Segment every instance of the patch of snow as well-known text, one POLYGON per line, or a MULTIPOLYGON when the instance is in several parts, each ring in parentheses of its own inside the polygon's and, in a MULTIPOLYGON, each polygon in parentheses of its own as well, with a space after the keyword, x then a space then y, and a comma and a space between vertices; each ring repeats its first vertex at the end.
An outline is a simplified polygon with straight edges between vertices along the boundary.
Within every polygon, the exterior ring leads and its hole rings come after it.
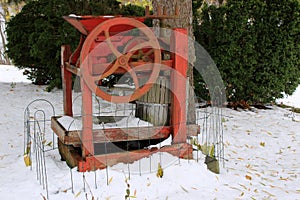
POLYGON ((30 83, 30 79, 29 81, 26 76, 23 75, 23 71, 25 70, 20 70, 17 68, 11 65, 0 65, 0 82, 4 82, 13 83, 19 82, 30 83))
MULTIPOLYGON (((125 117, 122 119, 118 121, 111 123, 99 124, 95 124, 94 122, 93 127, 94 129, 113 128, 125 128, 138 127, 142 127, 153 126, 151 123, 147 122, 135 117, 131 116, 127 117, 125 117)), ((57 120, 65 129, 69 131, 82 130, 82 120, 77 117, 78 118, 74 118, 69 116, 63 116, 57 119, 57 120)))
POLYGON ((278 103, 282 103, 286 105, 292 106, 298 108, 300 108, 300 98, 299 100, 300 94, 300 87, 298 87, 294 92, 292 95, 286 96, 286 97, 282 99, 278 99, 277 102, 278 103))
MULTIPOLYGON (((224 118, 225 167, 221 166, 221 174, 214 174, 208 170, 204 162, 205 157, 200 153, 194 152, 195 160, 183 160, 165 153, 156 153, 148 158, 144 158, 131 164, 121 164, 94 172, 79 173, 76 169, 69 169, 66 163, 60 160, 60 156, 57 149, 45 153, 48 178, 49 196, 51 200, 74 199, 78 200, 95 199, 123 200, 127 189, 126 179, 130 186, 130 194, 135 195, 137 199, 168 199, 172 200, 221 199, 300 199, 300 122, 293 120, 292 113, 295 119, 300 119, 300 115, 273 105, 270 110, 236 111, 224 108, 223 112, 224 118), (161 178, 156 177, 158 162, 162 165, 165 175, 161 178), (73 192, 72 190, 71 173, 73 182, 73 192)), ((42 199, 46 196, 46 192, 36 179, 36 165, 34 161, 31 169, 25 166, 23 158, 24 150, 24 123, 23 114, 26 105, 34 99, 46 99, 54 104, 56 115, 60 115, 63 111, 61 90, 57 90, 50 93, 44 91, 45 87, 20 82, 27 79, 17 69, 0 66, 0 114, 1 118, 0 123, 0 195, 1 199, 23 200, 42 199), (15 87, 11 87, 11 82, 16 82, 15 87)), ((299 92, 295 92, 289 100, 295 107, 300 100, 299 92)), ((67 123, 74 119, 66 119, 67 123)))

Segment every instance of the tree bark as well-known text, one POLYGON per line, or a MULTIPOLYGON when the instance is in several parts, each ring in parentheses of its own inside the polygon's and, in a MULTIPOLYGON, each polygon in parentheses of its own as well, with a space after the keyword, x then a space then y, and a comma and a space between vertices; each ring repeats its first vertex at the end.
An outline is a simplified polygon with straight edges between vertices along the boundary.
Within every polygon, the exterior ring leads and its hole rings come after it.
MULTIPOLYGON (((188 32, 189 40, 189 56, 188 61, 189 65, 188 68, 187 75, 189 86, 187 90, 188 91, 187 100, 188 104, 187 115, 187 123, 192 124, 196 122, 195 107, 194 92, 193 67, 195 59, 194 50, 194 46, 192 41, 194 41, 193 28, 192 23, 193 19, 192 4, 192 0, 153 0, 152 4, 153 6, 153 13, 157 15, 157 8, 159 4, 162 8, 162 11, 165 6, 168 15, 174 15, 175 9, 176 4, 179 9, 179 14, 180 18, 176 19, 165 19, 164 22, 165 28, 186 28, 188 32)), ((159 20, 153 20, 153 27, 159 27, 159 20)))

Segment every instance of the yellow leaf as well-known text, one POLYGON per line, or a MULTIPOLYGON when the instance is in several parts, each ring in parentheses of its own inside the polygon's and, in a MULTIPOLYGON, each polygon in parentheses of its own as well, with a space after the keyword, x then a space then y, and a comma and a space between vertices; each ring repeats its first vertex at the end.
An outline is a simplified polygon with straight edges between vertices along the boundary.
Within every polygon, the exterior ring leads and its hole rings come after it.
POLYGON ((157 174, 156 173, 157 177, 158 177, 162 178, 163 176, 163 170, 160 164, 161 163, 158 163, 158 167, 157 174))
POLYGON ((24 160, 26 167, 31 166, 32 163, 31 160, 30 156, 27 154, 25 155, 24 156, 24 160))
POLYGON ((252 177, 248 175, 245 176, 247 180, 252 180, 252 177))
POLYGON ((81 193, 81 191, 79 191, 75 196, 74 198, 77 198, 81 193))
POLYGON ((265 142, 260 142, 260 146, 265 147, 265 142))
POLYGON ((286 181, 290 178, 286 178, 280 177, 280 180, 282 180, 286 181))
POLYGON ((108 182, 108 185, 112 182, 113 178, 114 177, 111 177, 108 182))
POLYGON ((239 195, 242 196, 244 195, 244 192, 243 192, 239 195))
POLYGON ((50 141, 46 146, 52 147, 52 141, 50 141))

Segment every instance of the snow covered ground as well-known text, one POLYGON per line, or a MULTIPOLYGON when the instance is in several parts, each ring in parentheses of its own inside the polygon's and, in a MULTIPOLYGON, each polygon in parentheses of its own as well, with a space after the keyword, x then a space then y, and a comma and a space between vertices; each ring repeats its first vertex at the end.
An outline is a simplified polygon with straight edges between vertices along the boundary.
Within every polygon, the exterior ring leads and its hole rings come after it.
MULTIPOLYGON (((204 162, 204 156, 199 155, 199 163, 195 160, 179 160, 167 154, 153 156, 129 165, 121 164, 108 169, 87 173, 78 173, 74 168, 71 172, 66 163, 61 161, 57 149, 46 153, 46 162, 48 178, 49 198, 58 200, 67 199, 88 199, 111 200, 118 200, 125 199, 126 190, 130 184, 130 193, 136 199, 146 200, 158 199, 165 200, 224 199, 300 199, 300 119, 300 115, 273 105, 270 110, 236 111, 228 109, 223 110, 224 120, 225 166, 218 175, 208 171, 204 162), (157 163, 161 160, 165 175, 161 178, 156 178, 157 163), (148 166, 140 175, 137 166, 141 165, 148 166), (151 174, 149 169, 150 161, 153 165, 151 174), (72 190, 71 173, 73 181, 73 193, 72 190), (131 172, 129 178, 128 167, 131 172)), ((33 100, 41 98, 49 100, 54 106, 57 115, 62 114, 62 93, 59 89, 49 93, 44 91, 45 87, 32 85, 22 76, 22 72, 10 66, 0 66, 0 177, 0 199, 20 199, 25 200, 42 199, 47 196, 46 192, 36 179, 35 162, 32 166, 33 170, 25 166, 23 157, 24 151, 24 108, 33 100)), ((294 95, 284 100, 279 100, 299 108, 300 96, 300 87, 294 95)))

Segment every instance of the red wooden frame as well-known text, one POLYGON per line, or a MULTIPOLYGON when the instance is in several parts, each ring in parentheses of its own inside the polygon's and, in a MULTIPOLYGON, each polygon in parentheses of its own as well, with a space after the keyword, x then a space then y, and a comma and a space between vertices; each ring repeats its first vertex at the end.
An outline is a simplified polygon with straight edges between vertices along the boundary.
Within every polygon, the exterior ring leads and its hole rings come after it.
MULTIPOLYGON (((94 133, 92 121, 92 92, 85 81, 81 76, 82 107, 82 119, 83 127, 81 133, 82 154, 80 160, 78 160, 78 171, 86 171, 104 168, 105 166, 115 164, 120 161, 123 162, 132 162, 143 157, 149 156, 155 152, 168 152, 176 156, 183 158, 192 158, 192 146, 186 143, 187 137, 186 112, 186 84, 187 76, 186 76, 188 65, 188 43, 187 30, 182 28, 176 28, 172 30, 171 41, 171 52, 174 52, 170 61, 162 61, 162 64, 166 64, 161 69, 168 69, 168 65, 171 69, 171 89, 172 93, 171 112, 171 121, 169 129, 173 136, 172 145, 163 148, 159 150, 140 150, 132 152, 104 155, 94 155, 94 133)), ((63 103, 64 111, 64 115, 72 116, 72 74, 82 76, 78 67, 79 57, 81 49, 84 43, 84 37, 82 37, 79 46, 71 56, 70 46, 66 45, 62 46, 61 51, 62 49, 61 57, 62 61, 61 65, 63 84, 63 93, 64 99, 63 103)), ((64 17, 68 21, 84 35, 88 35, 96 26, 104 20, 109 20, 109 18, 84 16, 80 18, 76 17, 64 17)), ((54 125, 54 132, 57 132, 57 125, 54 125)), ((139 17, 135 20, 143 21, 144 19, 139 17)), ((61 141, 61 132, 57 133, 61 141)), ((188 135, 194 135, 198 133, 196 130, 196 132, 188 135)), ((127 29, 126 24, 123 28, 127 29)))

